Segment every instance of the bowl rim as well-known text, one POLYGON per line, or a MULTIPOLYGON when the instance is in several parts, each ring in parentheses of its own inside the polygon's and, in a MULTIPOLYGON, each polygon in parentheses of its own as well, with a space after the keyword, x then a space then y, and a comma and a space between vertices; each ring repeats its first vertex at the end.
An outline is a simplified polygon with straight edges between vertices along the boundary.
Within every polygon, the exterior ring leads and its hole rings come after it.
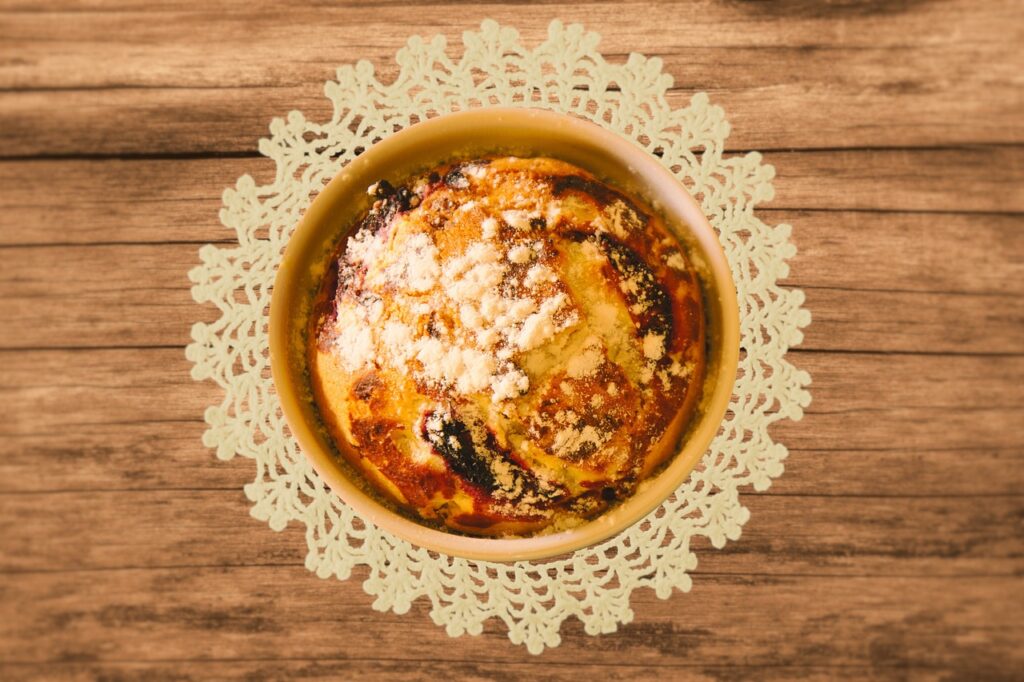
MULTIPOLYGON (((666 167, 631 140, 590 121, 572 115, 526 107, 483 107, 445 114, 418 122, 378 141, 338 171, 309 206, 289 240, 275 276, 270 307, 268 329, 272 378, 286 422, 305 457, 338 497, 364 519, 410 543, 442 554, 480 561, 507 562, 553 558, 604 541, 645 518, 687 479, 717 433, 731 400, 739 359, 739 318, 738 301, 730 267, 718 237, 693 197, 666 167), (388 150, 444 131, 456 125, 467 127, 496 124, 551 128, 565 134, 588 138, 626 167, 644 185, 675 189, 659 197, 660 212, 683 222, 698 245, 718 300, 720 328, 714 341, 722 347, 711 396, 702 400, 702 410, 693 417, 697 422, 684 431, 685 439, 665 464, 649 476, 630 497, 595 518, 567 530, 524 537, 500 538, 462 535, 433 528, 406 517, 389 508, 348 478, 333 452, 322 447, 301 406, 308 399, 296 383, 291 360, 292 330, 289 303, 296 297, 296 270, 310 267, 307 257, 316 236, 315 226, 328 219, 343 196, 365 192, 365 186, 357 186, 349 169, 358 168, 356 175, 367 173, 388 150)), ((702 281, 707 306, 707 282, 702 281)))

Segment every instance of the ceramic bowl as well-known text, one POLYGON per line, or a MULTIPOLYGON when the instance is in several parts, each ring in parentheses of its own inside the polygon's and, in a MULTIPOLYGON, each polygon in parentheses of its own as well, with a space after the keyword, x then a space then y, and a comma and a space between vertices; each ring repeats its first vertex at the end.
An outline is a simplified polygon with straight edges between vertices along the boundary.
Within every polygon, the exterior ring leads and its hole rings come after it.
POLYGON ((655 158, 624 137, 576 117, 534 109, 484 108, 449 114, 417 123, 376 143, 344 167, 315 198, 289 242, 275 280, 270 311, 269 333, 272 375, 285 417, 304 454, 335 493, 364 519, 401 538, 434 551, 472 559, 502 562, 552 557, 605 540, 644 518, 685 481, 718 431, 732 393, 739 353, 738 302, 729 266, 716 234, 693 199, 677 179, 655 158), (708 326, 708 369, 701 406, 683 437, 677 454, 638 487, 636 493, 591 521, 570 530, 521 538, 471 537, 433 528, 406 516, 375 495, 336 451, 319 418, 309 383, 304 343, 311 303, 334 246, 343 239, 370 202, 365 188, 383 178, 398 186, 412 174, 451 159, 488 155, 552 156, 579 166, 644 201, 665 217, 667 226, 685 243, 702 281, 708 326))

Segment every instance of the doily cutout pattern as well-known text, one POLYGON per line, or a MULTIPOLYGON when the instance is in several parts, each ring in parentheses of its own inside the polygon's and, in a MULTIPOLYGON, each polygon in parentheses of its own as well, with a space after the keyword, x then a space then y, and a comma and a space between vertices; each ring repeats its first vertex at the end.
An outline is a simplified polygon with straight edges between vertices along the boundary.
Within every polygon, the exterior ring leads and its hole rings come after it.
POLYGON ((400 71, 392 83, 381 83, 367 60, 338 68, 337 80, 324 85, 334 113, 327 123, 311 122, 296 110, 270 124, 271 137, 260 140, 259 151, 277 163, 273 182, 260 186, 247 174, 223 194, 222 223, 237 233, 238 246, 205 245, 199 252, 202 263, 189 272, 194 300, 219 307, 217 322, 194 324, 186 354, 195 380, 213 380, 224 389, 224 400, 206 409, 204 443, 225 461, 239 455, 255 461, 256 479, 244 487, 254 517, 281 531, 292 520, 305 527, 308 550, 305 565, 322 578, 347 579, 358 564, 370 569, 363 589, 375 598, 372 608, 405 613, 417 598, 430 599, 432 619, 451 636, 481 633, 486 620, 497 617, 507 626, 509 639, 535 653, 560 644, 560 624, 571 615, 581 619, 588 634, 609 633, 633 619, 629 595, 639 587, 653 588, 660 599, 690 588, 697 555, 690 549, 692 538, 705 535, 716 549, 738 538, 750 512, 738 500, 741 486, 764 491, 782 471, 787 449, 768 435, 768 425, 785 418, 799 420, 810 401, 808 372, 795 369, 784 357, 810 320, 802 291, 778 287, 795 252, 788 224, 770 227, 753 215, 754 206, 772 198, 774 170, 755 152, 723 158, 729 127, 722 111, 699 92, 684 109, 672 109, 665 100, 673 81, 658 59, 631 53, 625 63, 608 63, 597 50, 600 35, 554 20, 544 41, 532 49, 524 48, 517 31, 489 20, 463 35, 464 53, 458 61, 448 56, 445 37, 413 38, 395 55, 400 71), (270 376, 266 324, 273 278, 287 240, 316 192, 358 153, 392 132, 441 113, 488 105, 542 107, 587 118, 630 138, 660 159, 690 190, 719 234, 736 281, 741 315, 741 364, 730 407, 718 436, 689 480, 646 519, 600 545, 546 562, 488 563, 438 555, 398 539, 360 519, 329 490, 304 457, 287 429, 270 376))

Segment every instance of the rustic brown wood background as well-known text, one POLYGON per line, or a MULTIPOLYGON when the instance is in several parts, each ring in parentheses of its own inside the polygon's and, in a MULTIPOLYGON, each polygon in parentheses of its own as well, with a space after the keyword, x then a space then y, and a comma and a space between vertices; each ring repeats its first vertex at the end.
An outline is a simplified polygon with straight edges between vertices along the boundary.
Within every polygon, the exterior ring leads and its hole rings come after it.
POLYGON ((236 0, 217 7, 195 0, 0 0, 0 461, 0 679, 322 678, 685 679, 900 678, 1021 679, 1024 673, 1024 8, 1019 0, 748 2, 546 4, 369 2, 306 4, 236 0), (318 580, 304 568, 305 538, 298 527, 276 534, 250 516, 242 487, 253 475, 250 461, 219 462, 201 443, 203 408, 219 399, 219 389, 191 381, 184 351, 191 323, 214 315, 191 301, 187 276, 202 243, 231 239, 217 218, 221 192, 245 171, 265 179, 273 168, 255 149, 271 119, 297 107, 316 120, 330 114, 321 86, 338 65, 365 57, 393 75, 392 56, 410 34, 446 33, 452 43, 487 16, 517 26, 531 45, 555 16, 598 30, 611 60, 635 50, 662 57, 676 83, 669 98, 675 106, 706 90, 733 123, 731 150, 762 150, 777 170, 776 199, 760 212, 765 221, 792 223, 798 251, 787 284, 804 289, 815 321, 791 359, 813 375, 813 403, 802 422, 780 424, 773 433, 791 449, 784 476, 767 492, 745 495, 752 515, 741 540, 718 552, 701 547, 692 592, 661 601, 645 590, 634 595, 635 621, 611 636, 588 637, 575 619, 564 624, 562 645, 533 658, 492 624, 482 636, 449 639, 419 602, 404 616, 374 612, 359 581, 318 580))

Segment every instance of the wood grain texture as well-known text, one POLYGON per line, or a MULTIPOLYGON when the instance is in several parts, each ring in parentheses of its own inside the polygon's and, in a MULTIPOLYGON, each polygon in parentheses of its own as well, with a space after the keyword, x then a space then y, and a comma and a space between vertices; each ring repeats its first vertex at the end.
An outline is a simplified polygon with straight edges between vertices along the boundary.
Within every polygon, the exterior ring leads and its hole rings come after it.
MULTIPOLYGON (((521 662, 489 662, 462 660, 399 661, 355 658, 327 659, 274 658, 261 660, 236 660, 92 663, 88 662, 64 662, 57 664, 0 664, 0 675, 12 682, 38 679, 44 675, 51 679, 66 680, 114 680, 118 681, 180 679, 261 680, 265 679, 306 680, 369 679, 402 682, 422 682, 449 676, 459 680, 505 681, 531 679, 538 674, 537 665, 521 662)), ((766 682, 794 680, 862 680, 868 677, 887 679, 902 679, 906 674, 905 666, 811 666, 719 665, 631 665, 623 663, 601 666, 576 663, 544 664, 543 679, 556 682, 576 680, 595 676, 603 680, 687 679, 699 682, 728 679, 741 680, 753 675, 766 682)), ((914 679, 941 680, 945 673, 940 669, 922 670, 917 668, 914 679)))
MULTIPOLYGON (((962 433, 921 429, 916 447, 1016 447, 1024 444, 1019 429, 986 431, 985 416, 1024 410, 1019 384, 1024 381, 1024 355, 1003 357, 914 354, 836 353, 810 353, 794 350, 791 360, 813 375, 814 397, 803 419, 820 421, 821 429, 785 420, 771 426, 791 447, 824 446, 859 448, 878 447, 875 440, 901 441, 897 436, 917 433, 913 424, 932 425, 931 414, 942 420, 951 420, 967 410, 971 419, 982 422, 962 433), (862 420, 861 426, 874 421, 874 427, 837 434, 834 440, 825 440, 824 424, 837 417, 847 420, 862 420), (888 419, 892 420, 890 432, 882 431, 888 419)), ((189 364, 180 348, 111 348, 90 350, 18 351, 7 355, 4 382, 0 387, 0 407, 8 417, 0 434, 17 436, 61 436, 53 430, 70 421, 60 406, 73 404, 75 426, 96 426, 113 423, 201 421, 204 407, 218 401, 223 393, 213 382, 197 384, 189 378, 189 364)), ((16 449, 0 439, 0 447, 16 449)))
POLYGON ((458 660, 531 665, 533 676, 553 665, 568 665, 581 661, 596 665, 618 665, 625 659, 634 665, 859 666, 943 669, 950 674, 1009 675, 1021 662, 1016 605, 1023 596, 1019 577, 929 578, 714 575, 700 572, 690 595, 662 601, 645 589, 633 594, 634 621, 622 629, 630 634, 588 638, 577 621, 565 623, 562 645, 533 660, 509 645, 501 629, 492 623, 481 636, 452 641, 427 617, 427 606, 418 601, 405 616, 370 612, 358 579, 342 582, 312 578, 302 566, 265 565, 246 567, 202 567, 61 572, 7 576, 0 587, 5 617, 0 620, 0 659, 14 663, 91 660, 132 661, 261 660, 298 655, 311 658, 346 659, 352 657, 412 662, 458 660), (936 632, 962 633, 936 648, 936 632))
MULTIPOLYGON (((763 206, 765 222, 792 222, 796 228, 794 238, 802 249, 820 239, 845 239, 849 256, 858 255, 879 265, 869 275, 895 277, 885 258, 910 255, 920 248, 939 256, 965 230, 999 230, 998 235, 982 231, 967 254, 980 259, 1002 258, 1019 268, 1011 273, 996 272, 992 277, 1020 274, 1021 262, 1012 254, 990 254, 983 247, 991 237, 1009 241, 1019 249, 1024 222, 1024 168, 1024 146, 935 150, 874 150, 823 152, 768 152, 763 157, 776 168, 776 198, 763 206), (877 240, 884 239, 891 252, 876 248, 877 240)), ((224 240, 235 236, 218 222, 222 192, 248 173, 260 184, 273 181, 274 164, 266 158, 238 158, 0 161, 0 185, 7 189, 0 197, 0 245, 201 242, 224 240)), ((958 270, 962 278, 986 276, 987 270, 970 261, 960 268, 939 257, 926 264, 939 272, 915 271, 903 279, 913 281, 958 270)), ((883 280, 879 286, 893 288, 890 280, 883 280)))
MULTIPOLYGON (((254 476, 251 463, 240 458, 228 463, 217 461, 200 443, 205 426, 198 418, 188 421, 109 414, 99 424, 77 423, 73 425, 73 439, 55 432, 52 425, 22 425, 17 432, 3 434, 0 465, 0 494, 60 491, 198 489, 237 490, 254 476), (39 461, 48 463, 46 477, 39 475, 39 461)), ((969 426, 962 438, 952 443, 941 434, 920 436, 914 446, 893 438, 881 445, 853 443, 838 427, 827 440, 804 439, 802 443, 787 442, 790 447, 785 476, 773 484, 769 494, 876 496, 977 496, 1018 494, 1024 485, 1024 441, 1017 432, 996 428, 997 445, 976 442, 989 423, 1004 419, 1012 422, 1013 410, 996 411, 987 421, 969 426)), ((810 416, 783 436, 796 437, 800 428, 813 428, 816 423, 835 424, 840 417, 810 416)), ((900 434, 906 422, 891 419, 884 427, 900 434)))
POLYGON ((613 61, 634 50, 661 57, 676 81, 669 103, 682 107, 696 91, 711 91, 734 123, 730 144, 739 149, 804 147, 942 145, 1024 141, 1024 129, 1019 116, 1024 59, 1017 47, 1024 38, 1019 4, 990 1, 983 13, 970 0, 948 3, 917 3, 911 12, 887 11, 886 3, 851 3, 851 10, 817 8, 808 3, 702 2, 690 5, 643 3, 546 4, 528 9, 500 3, 446 3, 418 6, 414 13, 402 4, 370 3, 366 6, 262 8, 246 2, 232 11, 205 11, 198 3, 183 13, 132 3, 56 17, 48 12, 12 12, 3 16, 3 34, 19 57, 0 69, 1 142, 7 155, 168 153, 252 150, 271 118, 297 108, 316 118, 330 116, 330 105, 320 90, 337 66, 361 58, 373 60, 382 79, 390 82, 395 72, 393 56, 409 35, 443 33, 458 48, 461 30, 475 28, 486 16, 518 27, 528 44, 540 41, 551 18, 582 22, 602 34, 601 48, 613 61))
POLYGON ((0 0, 0 412, 0 679, 150 680, 177 679, 696 679, 1016 679, 1024 665, 1024 265, 1024 6, 1014 0, 885 2, 873 0, 536 3, 378 0, 336 3, 167 0, 0 0), (405 615, 373 612, 359 581, 318 580, 304 568, 306 543, 298 526, 275 533, 250 516, 242 487, 254 474, 250 460, 219 461, 202 443, 204 409, 223 397, 217 385, 192 382, 183 350, 194 322, 217 317, 191 300, 187 275, 202 243, 231 241, 217 217, 223 191, 245 172, 268 183, 275 168, 255 150, 271 119, 296 108, 322 120, 332 113, 321 87, 339 65, 370 58, 384 81, 396 76, 393 54, 413 34, 445 33, 453 47, 486 16, 519 27, 526 44, 537 44, 554 16, 599 31, 607 58, 621 62, 631 50, 658 56, 675 79, 666 101, 679 107, 704 90, 731 120, 730 154, 759 149, 776 170, 776 197, 757 212, 767 224, 791 224, 797 251, 783 286, 803 288, 814 322, 789 360, 813 376, 813 400, 801 422, 781 421, 771 433, 789 448, 785 473, 769 490, 743 495, 752 516, 739 540, 718 551, 699 541, 693 590, 662 601, 643 589, 633 596, 634 621, 615 633, 591 638, 574 619, 563 625, 561 646, 531 658, 492 621, 481 636, 452 639, 432 623, 421 600, 405 615))
MULTIPOLYGON (((754 518, 745 526, 742 540, 717 553, 702 539, 697 544, 701 570, 714 573, 822 576, 925 577, 995 575, 1011 577, 1024 572, 1024 555, 1020 551, 1015 524, 1024 514, 1024 498, 1016 496, 912 498, 752 494, 744 500, 754 518), (845 528, 842 537, 833 534, 835 527, 845 528)), ((169 490, 81 491, 0 496, 0 527, 6 538, 0 558, 0 575, 135 568, 187 568, 191 566, 259 566, 273 564, 302 566, 305 558, 304 529, 294 526, 285 533, 268 532, 265 524, 236 514, 246 501, 240 487, 199 491, 169 490), (33 510, 62 507, 62 515, 35 514, 33 510)))
MULTIPOLYGON (((919 223, 916 235, 905 229, 894 249, 893 231, 909 221, 897 217, 880 245, 823 228, 802 238, 813 242, 811 257, 795 260, 786 284, 804 288, 815 323, 807 329, 802 349, 900 352, 1021 353, 1024 347, 1024 281, 1019 275, 1024 268, 1013 247, 1023 235, 1013 220, 987 216, 977 218, 978 225, 1013 225, 1007 250, 958 248, 959 235, 949 235, 945 255, 918 246, 928 225, 919 223), (830 252, 831 269, 816 265, 819 277, 801 277, 801 262, 814 262, 814 253, 830 252), (991 292, 993 285, 975 284, 976 293, 960 286, 956 280, 995 278, 1001 291, 991 292), (890 272, 889 282, 864 275, 863 267, 890 272), (908 280, 905 266, 914 263, 929 275, 908 280), (946 259, 957 251, 956 263, 930 268, 928 258, 946 259), (952 282, 940 277, 944 270, 952 282)), ((0 348, 186 345, 193 322, 214 320, 218 312, 211 306, 199 310, 193 302, 187 272, 198 263, 198 245, 190 243, 136 244, 100 243, 54 247, 30 245, 17 248, 0 248, 0 283, 6 294, 0 301, 0 315, 10 323, 0 329, 0 348), (54 277, 54 258, 60 258, 62 275, 54 277), (66 306, 70 296, 79 304, 66 306)), ((847 220, 852 234, 861 223, 847 220)), ((885 224, 885 218, 870 216, 869 220, 885 224)))

